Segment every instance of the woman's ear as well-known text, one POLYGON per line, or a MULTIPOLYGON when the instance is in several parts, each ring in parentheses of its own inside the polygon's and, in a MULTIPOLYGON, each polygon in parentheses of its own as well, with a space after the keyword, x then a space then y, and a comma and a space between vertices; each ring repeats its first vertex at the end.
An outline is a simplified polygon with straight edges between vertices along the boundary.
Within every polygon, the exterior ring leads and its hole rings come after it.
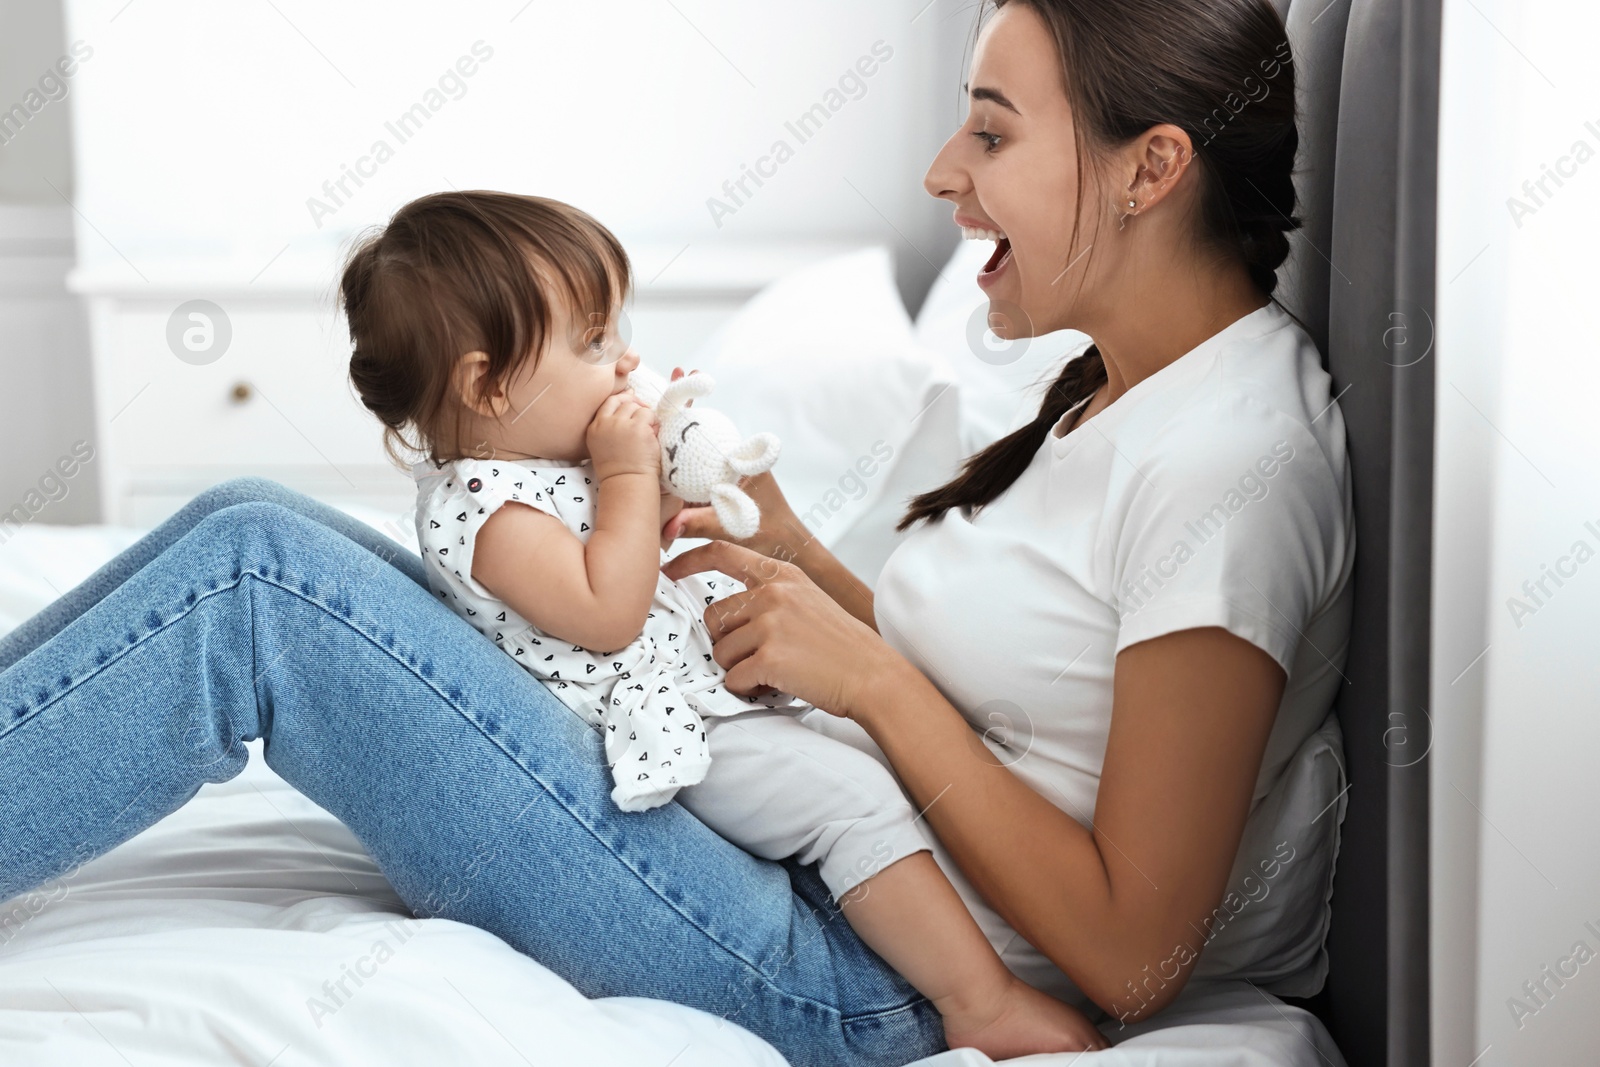
POLYGON ((1186 131, 1169 124, 1162 124, 1149 129, 1133 146, 1133 161, 1136 171, 1127 199, 1133 198, 1138 206, 1126 210, 1138 214, 1160 202, 1175 188, 1194 156, 1191 142, 1186 131))
POLYGON ((462 405, 479 415, 490 418, 499 418, 509 407, 509 400, 499 383, 491 384, 486 393, 484 389, 490 361, 488 354, 482 351, 475 350, 462 355, 458 361, 453 374, 453 388, 462 405))

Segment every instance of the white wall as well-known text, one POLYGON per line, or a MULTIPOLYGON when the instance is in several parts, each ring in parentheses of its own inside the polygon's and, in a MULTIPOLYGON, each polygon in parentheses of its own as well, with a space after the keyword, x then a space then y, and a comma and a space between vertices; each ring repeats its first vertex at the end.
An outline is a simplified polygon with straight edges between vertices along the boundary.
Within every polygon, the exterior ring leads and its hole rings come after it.
POLYGON ((666 250, 638 268, 649 279, 682 247, 779 240, 884 241, 898 246, 913 291, 924 289, 955 239, 947 214, 921 190, 921 176, 937 145, 957 121, 959 43, 974 15, 954 0, 831 0, 780 6, 725 0, 612 0, 558 5, 502 0, 447 5, 401 0, 378 7, 352 0, 237 5, 181 0, 125 8, 125 0, 68 0, 69 36, 95 49, 75 90, 81 254, 88 270, 131 278, 167 273, 174 257, 217 259, 219 270, 249 277, 307 258, 332 263, 337 243, 420 193, 452 187, 528 190, 572 202, 596 215, 629 244, 655 244, 666 250), (798 117, 820 103, 825 122, 796 133, 798 117), (729 194, 748 166, 769 176, 729 194), (414 128, 398 120, 420 103, 414 128))
MULTIPOLYGON (((76 477, 59 488, 50 480, 41 491, 39 483, 76 442, 94 436, 88 377, 88 344, 82 309, 61 283, 73 260, 72 214, 64 199, 73 193, 70 153, 70 109, 66 98, 45 102, 36 115, 0 128, 0 434, 7 460, 0 467, 0 514, 24 505, 33 522, 82 522, 97 515, 97 490, 93 476, 76 477)), ((0 111, 22 102, 66 49, 60 5, 52 0, 0 0, 0 111)))
POLYGON ((1557 0, 1446 0, 1437 355, 1438 437, 1434 660, 1433 887, 1434 1063, 1453 1065, 1600 1063, 1600 618, 1600 424, 1595 412, 1600 366, 1594 311, 1600 287, 1600 77, 1591 50, 1600 33, 1600 13, 1593 5, 1557 0), (1547 165, 1569 173, 1532 198, 1521 185, 1539 180, 1547 165), (1510 197, 1535 209, 1514 219, 1510 197), (1570 573, 1557 582, 1546 575, 1557 566, 1570 573))

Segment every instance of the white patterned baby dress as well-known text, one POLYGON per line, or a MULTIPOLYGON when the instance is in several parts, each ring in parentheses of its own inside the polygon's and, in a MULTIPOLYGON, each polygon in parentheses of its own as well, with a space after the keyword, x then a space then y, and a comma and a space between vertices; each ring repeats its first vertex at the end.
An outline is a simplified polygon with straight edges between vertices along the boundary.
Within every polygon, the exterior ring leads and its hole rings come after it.
POLYGON ((717 571, 691 575, 675 583, 661 573, 642 633, 628 647, 610 654, 597 653, 540 631, 471 577, 476 533, 499 507, 515 501, 556 516, 581 541, 587 542, 594 522, 597 488, 592 463, 545 459, 485 460, 468 458, 436 466, 429 460, 412 465, 418 488, 416 527, 429 583, 435 595, 547 685, 565 705, 603 733, 606 756, 613 778, 612 798, 623 811, 642 811, 668 802, 679 788, 702 782, 711 763, 702 718, 794 705, 797 714, 808 708, 787 693, 772 693, 748 700, 727 691, 702 615, 707 605, 745 586, 717 571))

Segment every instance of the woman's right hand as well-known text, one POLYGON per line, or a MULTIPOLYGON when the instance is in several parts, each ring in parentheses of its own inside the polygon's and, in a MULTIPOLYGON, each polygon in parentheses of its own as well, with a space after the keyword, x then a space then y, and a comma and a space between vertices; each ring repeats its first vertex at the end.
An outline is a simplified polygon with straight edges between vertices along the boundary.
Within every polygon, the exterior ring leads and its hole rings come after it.
POLYGON ((657 434, 658 422, 652 409, 641 401, 630 391, 610 395, 599 408, 586 431, 586 442, 598 481, 616 474, 641 473, 660 479, 660 446, 657 434))

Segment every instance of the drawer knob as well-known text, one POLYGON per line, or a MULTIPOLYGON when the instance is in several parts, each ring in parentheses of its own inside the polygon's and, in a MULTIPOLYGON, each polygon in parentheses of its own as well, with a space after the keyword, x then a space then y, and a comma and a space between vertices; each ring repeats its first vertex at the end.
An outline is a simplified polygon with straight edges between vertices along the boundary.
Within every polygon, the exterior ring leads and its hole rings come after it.
POLYGON ((252 387, 249 383, 240 381, 232 387, 230 394, 232 401, 236 404, 244 404, 253 398, 253 391, 252 387))

